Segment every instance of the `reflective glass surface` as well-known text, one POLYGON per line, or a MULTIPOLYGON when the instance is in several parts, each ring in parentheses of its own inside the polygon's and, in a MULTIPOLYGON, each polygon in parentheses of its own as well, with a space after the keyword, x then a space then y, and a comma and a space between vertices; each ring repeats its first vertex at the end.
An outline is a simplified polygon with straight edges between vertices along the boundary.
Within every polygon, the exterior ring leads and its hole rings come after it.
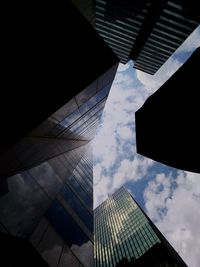
POLYGON ((80 218, 88 228, 92 233, 93 231, 93 217, 91 213, 84 207, 76 195, 71 191, 69 187, 65 186, 63 189, 62 194, 65 200, 72 209, 77 213, 80 218))
POLYGON ((9 177, 7 182, 5 179, 5 190, 4 195, 0 199, 0 211, 1 231, 8 230, 10 234, 22 236, 29 239, 32 244, 38 251, 51 267, 73 266, 86 267, 93 267, 93 244, 94 240, 93 221, 93 170, 92 151, 90 143, 94 136, 108 95, 111 87, 118 64, 116 64, 94 81, 81 92, 67 103, 14 146, 7 153, 4 158, 0 158, 0 175, 9 177))
POLYGON ((95 267, 104 266, 114 266, 124 258, 130 261, 132 259, 136 259, 140 257, 155 244, 161 242, 150 225, 146 217, 134 201, 130 194, 123 188, 118 190, 98 207, 94 210, 95 226, 95 267))
POLYGON ((79 246, 88 241, 88 239, 86 235, 82 232, 80 228, 70 215, 64 208, 60 203, 58 200, 54 200, 51 206, 48 210, 45 216, 48 220, 54 227, 59 234, 65 241, 70 247, 74 244, 75 244, 79 246))

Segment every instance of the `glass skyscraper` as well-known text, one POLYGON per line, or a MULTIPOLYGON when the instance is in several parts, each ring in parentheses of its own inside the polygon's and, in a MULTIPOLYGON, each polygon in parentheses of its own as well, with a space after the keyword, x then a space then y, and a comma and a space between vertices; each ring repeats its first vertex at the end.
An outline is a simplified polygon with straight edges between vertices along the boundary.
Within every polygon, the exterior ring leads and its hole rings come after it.
POLYGON ((19 266, 31 266, 30 262, 40 258, 40 262, 35 262, 35 266, 44 266, 40 263, 47 263, 49 267, 63 267, 67 266, 74 267, 93 267, 93 244, 94 240, 93 219, 93 163, 91 141, 94 136, 119 63, 116 63, 77 95, 38 126, 6 152, 5 156, 0 158, 0 172, 3 178, 1 187, 0 202, 0 234, 2 245, 8 254, 4 266, 19 266), (10 247, 13 243, 20 244, 22 238, 25 242, 22 247, 16 245, 11 253, 10 247), (32 255, 28 259, 24 256, 28 249, 32 255), (28 262, 22 263, 25 258, 28 262))
MULTIPOLYGON (((124 260, 141 259, 158 241, 155 236, 146 247, 138 244, 144 234, 128 237, 128 230, 123 233, 123 241, 118 242, 124 223, 129 229, 129 223, 124 222, 128 207, 124 207, 123 213, 112 211, 114 222, 104 212, 99 216, 100 224, 95 224, 96 230, 93 229, 93 186, 91 141, 94 136, 119 63, 118 54, 122 62, 127 62, 132 51, 139 51, 132 46, 140 32, 145 32, 143 26, 149 1, 135 1, 137 18, 133 20, 126 11, 117 6, 113 18, 110 13, 114 2, 125 3, 134 1, 107 1, 99 0, 94 9, 94 1, 66 0, 62 1, 29 1, 23 2, 9 1, 4 11, 3 73, 3 93, 0 100, 1 118, 0 159, 0 236, 1 255, 0 265, 12 267, 42 266, 57 267, 93 267, 94 233, 96 233, 98 248, 95 252, 96 264, 111 266, 124 260), (115 231, 104 228, 111 222, 115 231), (137 246, 135 251, 131 245, 131 239, 137 246), (104 41, 102 37, 106 40, 110 47, 104 41), (93 28, 94 24, 98 32, 93 28)), ((149 60, 153 62, 150 67, 153 72, 168 58, 172 51, 168 36, 176 34, 178 29, 174 31, 171 22, 167 26, 165 36, 157 37, 166 22, 166 16, 148 41, 142 57, 136 68, 149 71, 149 60), (163 46, 163 40, 168 43, 163 46), (160 51, 155 51, 155 46, 160 51)), ((182 33, 185 38, 197 23, 195 21, 187 24, 187 29, 182 33)), ((143 49, 144 45, 139 41, 139 47, 143 49)), ((124 205, 128 200, 124 199, 124 205)), ((175 21, 174 25, 180 22, 175 21)))
POLYGON ((131 59, 135 61, 134 68, 138 69, 150 74, 154 74, 183 42, 198 26, 200 22, 199 3, 193 0, 190 3, 186 1, 170 0, 151 1, 143 0, 96 0, 95 12, 96 22, 95 27, 100 34, 120 59, 121 63, 126 63, 131 59))
MULTIPOLYGON (((0 238, 1 254, 0 265, 6 267, 48 266, 53 267, 93 267, 93 170, 91 141, 94 136, 120 60, 108 46, 97 32, 70 0, 63 1, 51 1, 21 2, 17 4, 12 1, 4 6, 4 24, 3 61, 4 71, 3 76, 5 80, 3 89, 4 93, 0 100, 1 117, 0 160, 0 238), (19 88, 11 92, 8 88, 19 88)), ((92 9, 84 10, 84 14, 92 24, 93 18, 92 9)))
POLYGON ((146 266, 159 267, 163 266, 170 267, 186 267, 186 265, 167 241, 155 226, 140 208, 131 195, 123 186, 101 204, 94 210, 95 232, 95 267, 135 266, 142 267, 146 266))

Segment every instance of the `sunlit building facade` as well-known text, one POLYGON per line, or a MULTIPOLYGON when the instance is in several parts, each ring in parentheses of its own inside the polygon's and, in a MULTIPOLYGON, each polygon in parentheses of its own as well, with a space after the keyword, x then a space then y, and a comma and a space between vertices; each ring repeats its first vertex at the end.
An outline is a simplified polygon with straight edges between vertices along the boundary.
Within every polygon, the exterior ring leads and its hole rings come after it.
POLYGON ((95 267, 100 267, 131 266, 145 267, 148 266, 156 267, 160 266, 175 267, 186 267, 186 265, 167 241, 155 226, 140 208, 131 195, 123 186, 101 204, 94 210, 95 232, 95 267))

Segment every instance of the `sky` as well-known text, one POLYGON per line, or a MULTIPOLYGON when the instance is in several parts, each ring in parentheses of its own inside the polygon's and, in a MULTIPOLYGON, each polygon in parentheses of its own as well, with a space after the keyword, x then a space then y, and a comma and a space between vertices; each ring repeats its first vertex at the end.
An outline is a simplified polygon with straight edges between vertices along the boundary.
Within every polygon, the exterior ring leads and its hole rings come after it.
POLYGON ((105 199, 123 185, 127 188, 152 220, 184 260, 189 267, 198 267, 200 260, 200 232, 199 228, 200 216, 200 174, 184 171, 169 167, 142 156, 136 153, 135 126, 135 112, 143 105, 144 101, 164 83, 187 59, 191 54, 200 44, 200 25, 153 76, 140 71, 133 68, 133 62, 129 61, 126 65, 120 64, 119 66, 102 116, 100 125, 93 143, 94 165, 94 207, 98 206, 105 199))

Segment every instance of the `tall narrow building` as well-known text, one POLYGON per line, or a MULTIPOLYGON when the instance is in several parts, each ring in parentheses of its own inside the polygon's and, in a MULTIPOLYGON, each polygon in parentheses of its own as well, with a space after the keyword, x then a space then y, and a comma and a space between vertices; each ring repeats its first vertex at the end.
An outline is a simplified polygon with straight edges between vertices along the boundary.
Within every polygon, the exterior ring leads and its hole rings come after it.
POLYGON ((10 35, 3 39, 8 43, 4 51, 5 59, 4 78, 8 81, 3 89, 5 93, 1 100, 1 122, 2 128, 0 142, 0 235, 1 256, 0 265, 6 267, 48 266, 53 267, 93 267, 93 170, 91 140, 93 139, 97 127, 116 72, 119 60, 90 24, 69 0, 58 1, 26 3, 23 7, 10 3, 6 10, 9 23, 6 30, 10 35), (16 96, 11 95, 5 87, 18 88, 16 96))
POLYGON ((5 248, 3 255, 7 255, 3 261, 5 266, 30 266, 46 264, 50 267, 62 267, 66 266, 93 267, 93 241, 94 237, 93 224, 93 169, 91 141, 94 136, 108 95, 111 87, 118 63, 102 74, 81 92, 25 136, 5 153, 0 159, 1 186, 0 197, 0 226, 1 246, 5 248), (29 256, 25 256, 29 250, 29 256))
POLYGON ((165 266, 170 267, 185 267, 187 266, 176 252, 147 216, 141 209, 127 190, 123 187, 119 189, 105 201, 94 210, 95 232, 95 267, 116 267, 125 266, 144 267, 148 266, 155 267, 165 266))

